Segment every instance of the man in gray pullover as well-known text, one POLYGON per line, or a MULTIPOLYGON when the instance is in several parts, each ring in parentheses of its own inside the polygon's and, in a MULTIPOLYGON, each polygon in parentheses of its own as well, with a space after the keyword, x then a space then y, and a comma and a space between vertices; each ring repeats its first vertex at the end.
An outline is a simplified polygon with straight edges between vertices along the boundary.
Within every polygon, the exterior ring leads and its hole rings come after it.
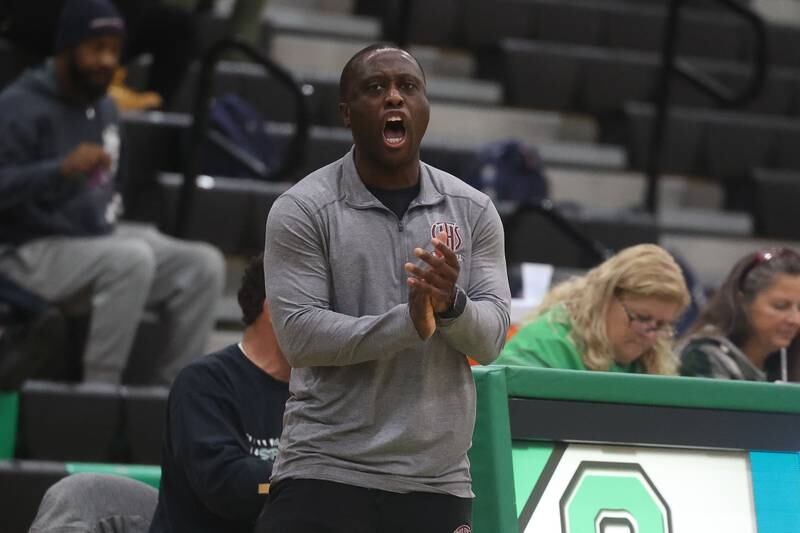
POLYGON ((499 215, 489 198, 452 176, 419 161, 419 147, 429 120, 424 74, 415 57, 391 45, 373 45, 357 53, 344 68, 340 84, 340 108, 345 126, 351 129, 355 147, 341 159, 309 175, 277 200, 268 214, 265 255, 266 291, 278 340, 293 370, 278 457, 273 468, 271 495, 255 531, 278 533, 315 532, 364 532, 465 533, 471 531, 471 480, 467 456, 474 424, 476 396, 467 355, 486 365, 496 358, 503 344, 509 322, 510 293, 506 274, 503 231, 499 215))

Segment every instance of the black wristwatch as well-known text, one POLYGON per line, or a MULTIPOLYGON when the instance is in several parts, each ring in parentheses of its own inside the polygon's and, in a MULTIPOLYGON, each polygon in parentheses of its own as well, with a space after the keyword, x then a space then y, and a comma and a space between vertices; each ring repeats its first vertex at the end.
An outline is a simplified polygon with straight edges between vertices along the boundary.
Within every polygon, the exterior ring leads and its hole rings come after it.
POLYGON ((460 287, 456 286, 455 289, 455 296, 452 304, 450 308, 438 314, 438 318, 451 319, 459 317, 463 312, 466 306, 467 300, 467 295, 460 287))

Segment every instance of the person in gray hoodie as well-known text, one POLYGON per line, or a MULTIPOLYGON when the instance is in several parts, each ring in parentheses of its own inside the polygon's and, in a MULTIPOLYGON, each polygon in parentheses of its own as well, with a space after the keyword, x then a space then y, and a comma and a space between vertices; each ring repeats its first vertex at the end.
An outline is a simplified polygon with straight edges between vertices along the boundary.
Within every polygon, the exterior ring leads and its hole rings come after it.
POLYGON ((119 60, 124 31, 124 22, 109 0, 67 0, 61 14, 56 41, 57 56, 37 70, 27 72, 0 94, 0 271, 11 280, 59 305, 79 299, 90 304, 91 318, 83 362, 83 376, 86 381, 118 383, 122 377, 138 324, 146 304, 161 312, 168 329, 166 342, 153 371, 153 382, 167 384, 195 354, 203 353, 224 281, 224 262, 220 253, 210 245, 174 240, 149 227, 116 224, 121 205, 115 179, 121 142, 116 108, 106 92, 119 60))
POLYGON ((414 56, 391 45, 376 44, 359 51, 345 66, 340 81, 340 110, 345 126, 351 129, 355 147, 339 160, 307 176, 278 199, 269 212, 266 228, 265 271, 267 297, 279 343, 292 368, 284 427, 271 480, 270 496, 255 531, 261 532, 471 532, 471 482, 468 457, 475 416, 476 395, 467 355, 486 365, 495 359, 502 348, 509 323, 510 292, 506 272, 502 223, 490 198, 453 176, 420 161, 419 148, 429 120, 424 73, 414 56))

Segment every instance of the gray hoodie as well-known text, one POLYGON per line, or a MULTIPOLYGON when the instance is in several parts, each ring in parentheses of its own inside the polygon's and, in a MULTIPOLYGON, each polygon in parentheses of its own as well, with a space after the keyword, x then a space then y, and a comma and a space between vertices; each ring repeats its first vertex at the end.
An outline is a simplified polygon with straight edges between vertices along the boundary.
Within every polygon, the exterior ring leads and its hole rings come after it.
POLYGON ((116 207, 114 178, 120 147, 117 110, 110 98, 104 96, 92 105, 79 105, 66 101, 60 93, 56 80, 54 64, 51 60, 41 68, 26 72, 0 94, 0 244, 20 244, 35 238, 52 235, 96 235, 110 232, 116 219, 116 207), (59 171, 61 160, 83 141, 101 144, 111 156, 113 162, 111 171, 72 179, 65 178, 59 171))
POLYGON ((401 220, 367 190, 356 171, 352 152, 308 176, 276 200, 268 215, 264 261, 267 297, 279 343, 293 368, 279 454, 273 470, 273 482, 288 478, 319 479, 396 492, 423 491, 472 497, 467 451, 470 447, 475 415, 475 389, 466 355, 486 364, 495 359, 501 350, 509 323, 510 294, 506 272, 502 223, 490 199, 451 175, 422 163, 419 194, 401 220), (404 263, 415 260, 412 249, 428 245, 432 235, 444 229, 448 234, 448 244, 456 252, 461 265, 458 283, 469 297, 460 317, 439 321, 436 333, 423 343, 410 320, 404 263))

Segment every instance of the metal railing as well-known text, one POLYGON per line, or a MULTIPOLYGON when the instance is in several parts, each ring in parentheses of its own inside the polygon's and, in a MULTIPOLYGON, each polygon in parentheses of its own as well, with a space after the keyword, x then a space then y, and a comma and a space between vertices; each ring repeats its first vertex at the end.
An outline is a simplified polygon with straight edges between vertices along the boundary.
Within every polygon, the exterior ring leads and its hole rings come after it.
POLYGON ((680 12, 690 0, 670 0, 664 29, 660 68, 655 98, 656 113, 651 135, 646 166, 647 184, 645 196, 645 208, 650 212, 655 212, 658 206, 658 182, 661 170, 663 144, 666 137, 671 82, 674 75, 679 75, 697 89, 709 95, 722 107, 740 107, 753 99, 759 94, 767 74, 767 46, 765 25, 760 16, 748 7, 735 0, 716 0, 749 23, 754 33, 752 65, 752 74, 747 84, 739 92, 734 92, 709 75, 703 72, 687 60, 676 58, 677 52, 676 48, 680 34, 680 12))
MULTIPOLYGON (((254 62, 264 67, 269 74, 287 88, 292 96, 295 120, 295 129, 280 163, 260 178, 266 181, 274 181, 288 175, 302 164, 307 149, 310 125, 309 114, 305 98, 297 82, 289 72, 265 56, 249 44, 236 38, 222 39, 212 46, 203 57, 197 85, 197 89, 192 108, 193 122, 189 132, 188 147, 184 163, 184 177, 179 196, 177 219, 177 235, 183 237, 187 232, 188 216, 190 212, 196 186, 196 178, 199 173, 201 160, 201 152, 209 136, 210 114, 210 104, 214 95, 215 79, 215 67, 225 53, 231 50, 237 50, 254 62)), ((225 149, 225 143, 220 143, 218 137, 209 139, 219 148, 225 149)), ((238 160, 242 160, 242 155, 233 150, 231 156, 238 160)))

